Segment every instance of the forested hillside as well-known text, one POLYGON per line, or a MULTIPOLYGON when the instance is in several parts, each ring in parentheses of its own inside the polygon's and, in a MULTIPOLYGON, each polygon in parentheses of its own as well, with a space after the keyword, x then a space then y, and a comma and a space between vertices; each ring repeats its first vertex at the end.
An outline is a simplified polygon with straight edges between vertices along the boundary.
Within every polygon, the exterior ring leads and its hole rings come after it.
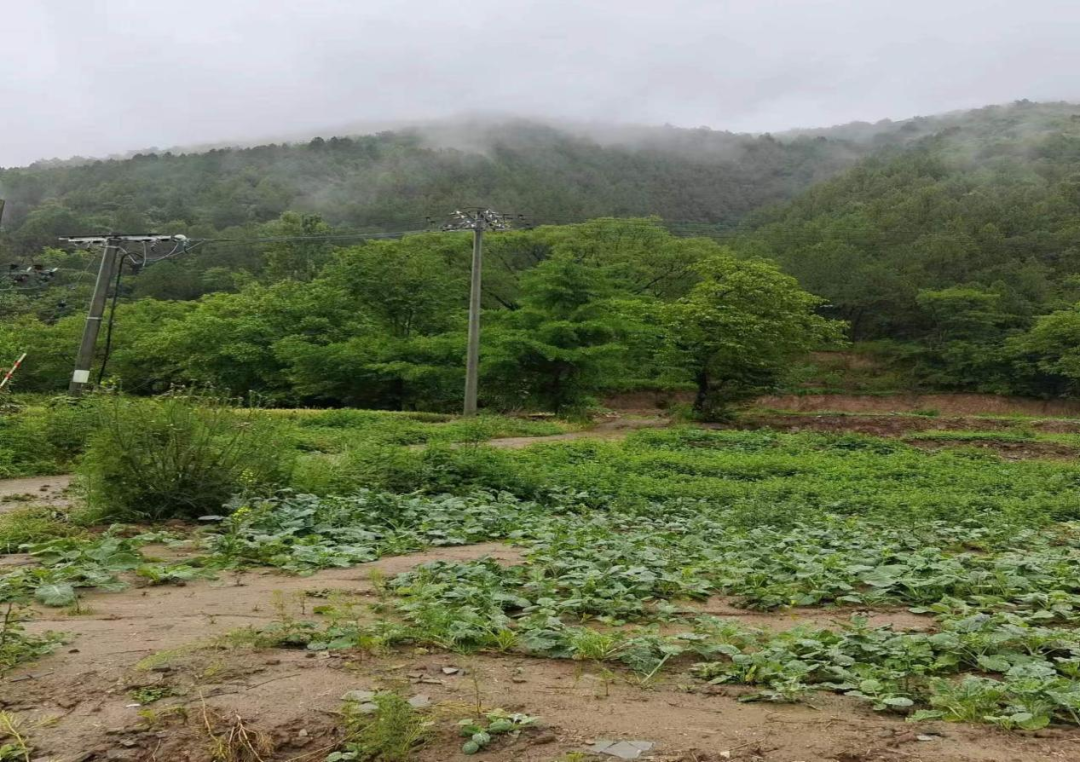
POLYGON ((1065 388, 1045 375, 1052 368, 1037 357, 1026 331, 1038 324, 1048 331, 1040 316, 1062 309, 1071 311, 1080 297, 1080 106, 1023 104, 942 118, 948 129, 917 141, 903 150, 890 149, 864 160, 843 175, 814 186, 792 202, 756 214, 750 222, 753 232, 739 244, 741 252, 775 259, 807 289, 828 299, 834 316, 849 321, 853 340, 891 340, 890 352, 913 365, 920 379, 937 387, 1048 394, 1065 388))
MULTIPOLYGON (((150 229, 237 240, 212 243, 123 278, 108 376, 137 392, 195 383, 292 402, 397 407, 453 407, 459 392, 468 260, 468 236, 430 233, 393 242, 337 240, 245 240, 410 229, 468 199, 559 222, 608 217, 587 224, 550 226, 489 236, 485 275, 487 404, 508 407, 572 406, 600 391, 639 385, 699 386, 692 354, 711 345, 708 363, 719 363, 731 347, 712 343, 722 333, 711 306, 696 310, 694 297, 708 301, 708 283, 771 283, 778 311, 789 288, 756 262, 771 259, 818 298, 818 315, 843 321, 849 339, 902 367, 911 384, 932 388, 1056 396, 1080 388, 1080 106, 1023 102, 933 118, 843 126, 804 134, 754 138, 704 130, 638 129, 580 134, 533 124, 489 124, 465 132, 406 132, 186 155, 144 155, 125 160, 36 166, 0 172, 9 205, 3 241, 11 258, 61 268, 47 288, 0 292, 0 352, 35 349, 21 384, 43 390, 63 388, 93 270, 93 256, 51 249, 62 232, 150 229)), ((734 388, 764 388, 778 379, 772 360, 760 372, 740 366, 734 388)), ((835 345, 835 322, 807 333, 835 345)))
POLYGON ((368 231, 422 229, 425 216, 442 217, 458 206, 480 204, 527 214, 535 223, 577 221, 600 216, 653 215, 731 228, 750 210, 784 199, 850 165, 864 150, 842 141, 805 138, 786 141, 706 130, 652 129, 613 133, 604 140, 534 123, 512 122, 444 127, 440 130, 388 132, 360 137, 316 138, 305 144, 215 150, 197 154, 143 154, 120 160, 36 164, 28 168, 0 170, 0 196, 8 199, 4 242, 13 254, 28 254, 55 243, 56 236, 77 231, 165 231, 207 236, 269 222, 288 210, 319 215, 330 224, 368 231))

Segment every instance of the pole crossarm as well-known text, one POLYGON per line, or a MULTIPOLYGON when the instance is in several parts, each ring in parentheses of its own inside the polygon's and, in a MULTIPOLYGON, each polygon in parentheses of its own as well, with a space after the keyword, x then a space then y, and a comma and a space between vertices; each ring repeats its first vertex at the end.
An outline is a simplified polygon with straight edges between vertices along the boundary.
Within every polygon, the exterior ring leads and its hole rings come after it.
POLYGON ((182 242, 188 240, 186 236, 181 234, 171 235, 163 235, 150 233, 146 234, 131 234, 111 233, 100 235, 90 235, 62 236, 59 240, 79 246, 100 246, 110 241, 117 242, 159 243, 167 241, 182 242))
POLYGON ((461 209, 455 210, 447 222, 440 227, 441 231, 467 230, 494 231, 510 229, 510 221, 511 215, 502 214, 491 209, 480 207, 468 207, 461 209))
POLYGON ((145 249, 163 242, 173 242, 175 246, 182 246, 189 240, 183 235, 163 235, 151 233, 134 234, 111 233, 102 235, 78 235, 61 237, 61 241, 80 247, 102 246, 102 256, 81 341, 76 358, 74 371, 69 384, 69 393, 78 397, 89 382, 91 366, 93 362, 97 340, 101 327, 109 289, 125 258, 130 256, 124 245, 139 244, 145 249))

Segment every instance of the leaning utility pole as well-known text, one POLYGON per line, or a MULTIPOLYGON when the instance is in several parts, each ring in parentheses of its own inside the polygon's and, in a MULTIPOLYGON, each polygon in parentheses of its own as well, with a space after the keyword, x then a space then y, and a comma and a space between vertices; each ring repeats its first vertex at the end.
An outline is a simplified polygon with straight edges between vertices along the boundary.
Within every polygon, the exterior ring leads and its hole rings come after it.
POLYGON ((95 349, 104 313, 109 287, 128 253, 122 248, 125 243, 155 244, 164 241, 182 241, 186 237, 149 234, 111 234, 104 236, 76 236, 64 237, 59 240, 81 246, 103 245, 103 252, 82 337, 69 387, 69 393, 74 396, 80 396, 84 388, 89 382, 95 349))
POLYGON ((463 412, 464 416, 475 416, 477 411, 480 329, 482 256, 483 234, 485 230, 504 230, 509 227, 502 215, 490 209, 480 208, 470 208, 463 210, 457 210, 449 222, 441 228, 445 231, 460 230, 473 230, 473 250, 471 271, 465 394, 463 412))

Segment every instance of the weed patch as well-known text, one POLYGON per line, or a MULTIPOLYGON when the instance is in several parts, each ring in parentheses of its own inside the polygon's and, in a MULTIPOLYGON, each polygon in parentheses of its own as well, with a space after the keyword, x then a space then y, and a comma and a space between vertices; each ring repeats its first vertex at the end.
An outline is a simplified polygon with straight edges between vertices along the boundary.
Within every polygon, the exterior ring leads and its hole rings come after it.
POLYGON ((90 506, 101 517, 110 520, 157 520, 179 518, 193 519, 217 511, 237 492, 263 490, 286 481, 289 467, 287 433, 264 416, 237 411, 216 400, 174 398, 152 401, 117 398, 99 405, 98 430, 92 439, 83 462, 90 506))
POLYGON ((57 633, 48 633, 38 636, 27 634, 23 624, 28 616, 23 608, 9 601, 0 608, 0 677, 18 666, 35 660, 50 653, 59 645, 64 642, 64 637, 57 633))
POLYGON ((413 757, 414 752, 422 746, 427 739, 431 723, 404 698, 394 692, 378 692, 371 698, 372 708, 348 700, 344 706, 345 738, 339 750, 332 753, 326 758, 327 762, 405 762, 413 757))
POLYGON ((38 544, 54 539, 79 537, 85 535, 85 530, 71 521, 67 514, 48 507, 28 506, 0 514, 0 554, 14 553, 19 551, 22 546, 38 544))

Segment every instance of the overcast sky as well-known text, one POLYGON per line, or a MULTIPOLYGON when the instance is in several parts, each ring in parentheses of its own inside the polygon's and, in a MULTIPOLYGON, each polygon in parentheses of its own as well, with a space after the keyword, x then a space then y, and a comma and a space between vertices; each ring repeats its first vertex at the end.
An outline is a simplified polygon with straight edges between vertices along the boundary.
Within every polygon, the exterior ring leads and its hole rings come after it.
POLYGON ((1080 0, 434 0, 0 0, 0 166, 22 165, 39 158, 102 155, 138 149, 330 132, 349 122, 427 119, 478 111, 507 112, 529 116, 710 127, 740 131, 765 131, 912 116, 1015 100, 1080 100, 1080 0))

